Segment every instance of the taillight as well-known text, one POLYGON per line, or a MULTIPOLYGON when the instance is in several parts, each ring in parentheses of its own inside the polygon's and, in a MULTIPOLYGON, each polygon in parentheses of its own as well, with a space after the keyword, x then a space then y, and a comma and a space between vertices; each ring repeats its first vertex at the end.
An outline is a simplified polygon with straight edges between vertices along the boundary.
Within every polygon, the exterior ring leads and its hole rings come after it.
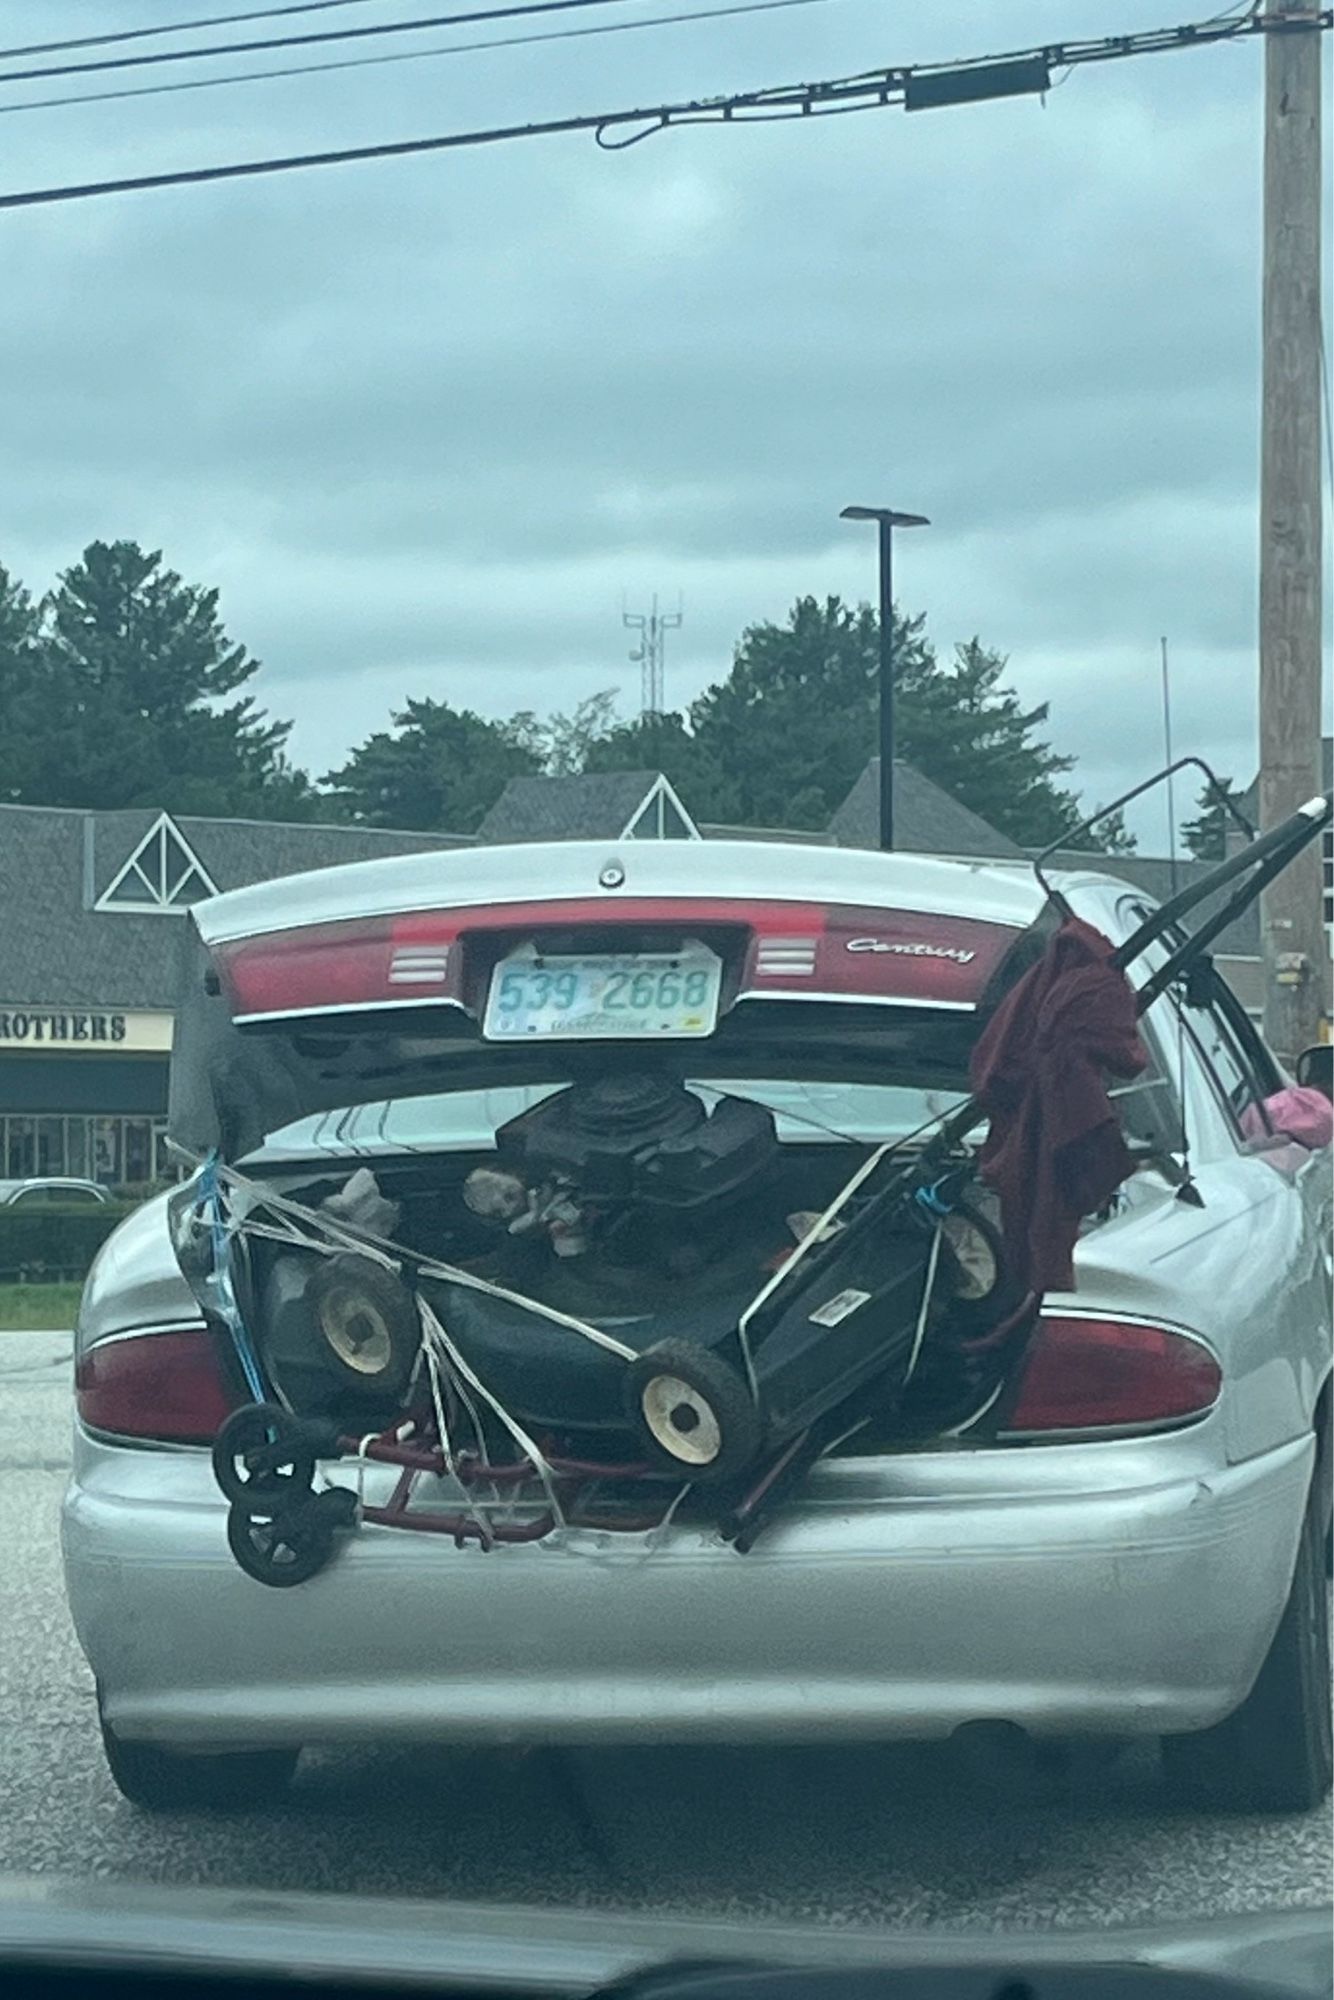
POLYGON ((1217 1401, 1222 1379, 1219 1363, 1210 1348, 1197 1336, 1150 1324, 1092 1316, 1056 1315, 1041 1317, 1032 1339, 1003 1429, 1007 1435, 1128 1431, 1165 1427, 1205 1415, 1217 1401))
POLYGON ((85 1427, 124 1436, 170 1442, 209 1443, 234 1405, 219 1369, 209 1333, 202 1328, 154 1331, 102 1339, 78 1355, 75 1371, 76 1408, 85 1427))

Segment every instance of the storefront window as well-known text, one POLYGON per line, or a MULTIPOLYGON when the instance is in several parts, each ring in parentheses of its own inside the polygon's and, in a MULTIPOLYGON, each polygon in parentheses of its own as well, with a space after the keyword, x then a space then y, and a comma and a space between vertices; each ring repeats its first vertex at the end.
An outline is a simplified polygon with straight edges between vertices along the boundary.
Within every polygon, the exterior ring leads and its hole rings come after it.
POLYGON ((32 1175, 35 1170, 35 1120, 30 1117, 12 1116, 7 1119, 6 1143, 4 1157, 6 1178, 24 1178, 32 1175))
POLYGON ((92 1169, 93 1177, 103 1182, 112 1183, 122 1178, 120 1171, 120 1120, 100 1117, 92 1120, 93 1158, 92 1169))
POLYGON ((60 1175, 66 1171, 65 1120, 60 1117, 38 1117, 36 1121, 35 1170, 38 1175, 60 1175))
POLYGON ((90 1150, 88 1121, 81 1117, 72 1117, 66 1120, 66 1162, 64 1171, 71 1176, 85 1178, 90 1174, 90 1150))
POLYGON ((180 1180, 185 1170, 167 1149, 165 1121, 156 1118, 42 1114, 0 1114, 0 1179, 58 1176, 95 1179, 110 1185, 128 1183, 139 1185, 180 1180))
POLYGON ((148 1119, 126 1119, 123 1129, 123 1170, 121 1178, 127 1182, 138 1184, 152 1180, 153 1129, 148 1119))

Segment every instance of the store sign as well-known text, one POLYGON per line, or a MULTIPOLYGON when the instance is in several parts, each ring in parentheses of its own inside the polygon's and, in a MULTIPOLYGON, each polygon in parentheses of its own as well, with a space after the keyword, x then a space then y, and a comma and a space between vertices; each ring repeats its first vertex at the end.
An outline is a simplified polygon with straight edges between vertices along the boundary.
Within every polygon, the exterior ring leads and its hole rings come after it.
POLYGON ((92 1009, 80 1010, 10 1005, 0 1001, 0 1053, 16 1049, 65 1053, 168 1053, 172 1045, 173 1016, 169 1012, 92 1009))

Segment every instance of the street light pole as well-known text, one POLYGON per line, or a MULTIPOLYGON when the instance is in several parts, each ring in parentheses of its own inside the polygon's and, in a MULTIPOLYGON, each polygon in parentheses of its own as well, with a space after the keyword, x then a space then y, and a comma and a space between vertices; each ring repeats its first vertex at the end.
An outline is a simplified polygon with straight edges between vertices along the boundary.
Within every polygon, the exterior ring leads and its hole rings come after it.
POLYGON ((894 773, 895 739, 894 708, 895 679, 892 562, 892 541, 894 528, 930 525, 926 517, 892 510, 852 506, 843 509, 840 518, 859 521, 874 520, 878 528, 879 578, 879 653, 878 676, 879 740, 879 833, 881 850, 890 852, 894 846, 894 773))

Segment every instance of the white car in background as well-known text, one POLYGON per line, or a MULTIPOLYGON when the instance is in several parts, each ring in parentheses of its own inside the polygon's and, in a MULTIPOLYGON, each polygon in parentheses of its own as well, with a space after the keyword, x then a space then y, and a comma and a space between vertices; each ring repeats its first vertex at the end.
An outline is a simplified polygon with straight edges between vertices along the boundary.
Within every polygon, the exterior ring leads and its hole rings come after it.
POLYGON ((0 1206, 85 1206, 107 1203, 111 1198, 109 1189, 94 1181, 72 1177, 40 1176, 20 1179, 0 1180, 0 1206))

